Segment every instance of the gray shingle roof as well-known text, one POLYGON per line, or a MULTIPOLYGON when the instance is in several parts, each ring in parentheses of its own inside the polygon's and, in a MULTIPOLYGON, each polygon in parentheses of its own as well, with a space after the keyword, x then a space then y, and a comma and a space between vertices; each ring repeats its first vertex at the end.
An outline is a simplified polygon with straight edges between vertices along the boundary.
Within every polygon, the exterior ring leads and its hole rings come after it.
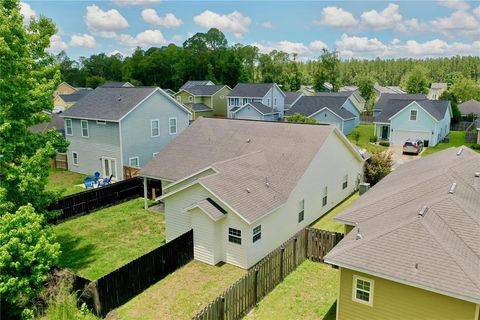
POLYGON ((356 117, 351 112, 341 107, 345 102, 350 94, 349 91, 347 94, 343 93, 326 93, 320 94, 316 96, 304 96, 299 99, 286 113, 287 117, 288 116, 299 113, 307 117, 325 108, 327 108, 339 116, 343 119, 350 119, 356 117))
POLYGON ((129 87, 133 87, 133 85, 131 83, 127 82, 108 82, 104 84, 100 87, 107 88, 116 88, 129 87))
POLYGON ((211 81, 207 80, 189 80, 191 81, 187 81, 184 85, 181 86, 179 90, 191 88, 191 87, 199 85, 211 85, 212 83, 211 81))
POLYGON ((406 92, 402 90, 399 86, 382 86, 377 83, 375 83, 374 88, 377 91, 382 95, 385 94, 406 94, 406 92))
POLYGON ((207 111, 213 111, 213 109, 202 103, 194 103, 196 104, 192 104, 192 110, 196 112, 207 111))
POLYGON ((293 189, 325 141, 333 132, 335 126, 295 124, 280 122, 271 122, 208 118, 200 118, 187 128, 140 171, 140 175, 176 181, 212 166, 217 170, 215 174, 199 177, 199 181, 236 211, 249 222, 256 220, 285 202, 293 189), (269 186, 264 183, 267 179, 269 186))
MULTIPOLYGON (((271 107, 264 104, 260 102, 250 102, 245 105, 251 105, 256 109, 263 115, 269 115, 278 113, 278 111, 275 107, 273 111, 273 113, 271 107)), ((233 107, 231 111, 231 112, 235 112, 244 107, 239 107, 237 110, 233 111, 233 107)))
POLYGON ((298 99, 302 94, 302 92, 284 92, 286 96, 285 97, 284 104, 286 105, 290 105, 298 99))
POLYGON ((334 219, 351 225, 358 224, 362 239, 356 240, 356 229, 349 233, 326 257, 326 262, 394 279, 402 282, 466 300, 480 302, 480 178, 475 178, 475 173, 480 167, 480 155, 465 147, 462 154, 457 156, 458 148, 451 148, 400 166, 334 219), (429 209, 423 217, 418 214, 424 205, 429 209), (453 183, 457 183, 454 192, 449 193, 453 183))
POLYGON ((480 115, 480 102, 472 99, 472 100, 467 101, 462 103, 458 106, 460 111, 462 115, 468 115, 472 113, 478 115, 480 115))
POLYGON ((259 98, 263 98, 272 87, 275 84, 269 83, 258 83, 254 84, 248 83, 238 83, 227 96, 232 97, 246 97, 259 98))
POLYGON ((77 91, 71 94, 61 94, 59 95, 62 100, 66 102, 76 102, 78 101, 85 96, 92 92, 92 89, 78 89, 77 91))
POLYGON ((51 120, 47 122, 41 123, 30 127, 29 130, 32 132, 45 132, 51 129, 64 130, 64 119, 59 115, 61 114, 50 113, 49 116, 51 120))
POLYGON ((118 121, 144 99, 156 90, 160 89, 156 87, 133 87, 109 88, 99 87, 91 92, 62 114, 63 117, 81 118, 90 119, 96 119, 110 121, 118 121))
POLYGON ((196 96, 210 96, 214 94, 220 90, 225 86, 223 85, 195 85, 185 89, 184 90, 196 96))

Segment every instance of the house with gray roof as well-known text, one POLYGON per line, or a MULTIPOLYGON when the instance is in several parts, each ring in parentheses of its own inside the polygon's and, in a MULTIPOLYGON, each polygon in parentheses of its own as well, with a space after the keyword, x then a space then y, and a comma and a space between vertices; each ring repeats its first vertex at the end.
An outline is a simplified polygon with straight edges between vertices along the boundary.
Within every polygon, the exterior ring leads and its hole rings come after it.
POLYGON ((466 101, 458 105, 458 107, 462 116, 462 117, 466 118, 473 114, 475 118, 480 118, 480 101, 479 101, 473 99, 466 101))
POLYGON ((179 91, 181 90, 190 88, 194 86, 202 86, 211 85, 215 85, 212 81, 208 80, 190 80, 180 87, 179 91))
POLYGON ((180 134, 189 124, 191 112, 177 101, 158 87, 130 87, 99 87, 91 92, 66 111, 61 114, 65 124, 65 137, 70 142, 67 156, 69 170, 90 175, 98 171, 103 177, 112 176, 117 180, 123 180, 124 166, 141 167, 147 163, 161 150, 180 134))
POLYGON ((227 96, 231 89, 231 88, 225 85, 216 85, 209 81, 188 81, 175 95, 175 99, 186 106, 192 112, 194 120, 202 116, 208 116, 227 117, 227 96))
POLYGON ((429 89, 427 96, 428 99, 433 100, 438 100, 443 93, 448 90, 448 84, 446 83, 432 83, 429 89))
POLYGON ((387 140, 393 145, 403 145, 407 139, 420 139, 428 142, 428 146, 434 146, 448 135, 450 131, 450 124, 452 116, 452 111, 450 102, 446 100, 429 100, 425 95, 419 94, 383 94, 377 102, 373 109, 374 117, 374 135, 381 140, 387 140))
POLYGON ((364 160, 356 149, 336 127, 328 125, 213 118, 200 118, 192 123, 186 130, 140 170, 139 176, 162 181, 163 194, 160 198, 165 204, 166 242, 170 241, 193 228, 194 236, 194 258, 214 266, 221 261, 248 269, 300 230, 313 222, 356 190, 362 178, 364 160))
POLYGON ((276 83, 257 83, 253 84, 249 83, 238 83, 228 95, 228 117, 236 119, 266 120, 271 121, 277 121, 283 118, 285 107, 285 94, 276 83))
POLYGON ((129 82, 116 82, 112 81, 110 82, 106 82, 105 84, 101 85, 101 87, 106 88, 114 88, 131 87, 135 87, 129 82))
POLYGON ((347 134, 360 123, 360 115, 364 108, 365 100, 358 98, 355 92, 338 92, 336 93, 328 92, 319 93, 315 96, 303 96, 294 103, 291 108, 286 111, 286 116, 290 116, 298 113, 306 117, 314 118, 319 123, 336 125, 344 134, 347 134))
POLYGON ((291 108, 292 105, 299 99, 303 96, 304 96, 304 93, 298 91, 296 92, 284 92, 285 94, 284 107, 285 111, 286 111, 291 108))
POLYGON ((478 319, 480 306, 480 186, 480 155, 469 148, 462 147, 445 150, 402 165, 382 180, 336 217, 335 221, 348 225, 348 234, 325 258, 325 262, 339 267, 340 279, 337 306, 337 319, 459 319, 463 320, 478 319))
POLYGON ((374 85, 374 90, 378 98, 382 96, 384 94, 405 94, 407 93, 398 86, 381 86, 380 84, 376 83, 374 85))

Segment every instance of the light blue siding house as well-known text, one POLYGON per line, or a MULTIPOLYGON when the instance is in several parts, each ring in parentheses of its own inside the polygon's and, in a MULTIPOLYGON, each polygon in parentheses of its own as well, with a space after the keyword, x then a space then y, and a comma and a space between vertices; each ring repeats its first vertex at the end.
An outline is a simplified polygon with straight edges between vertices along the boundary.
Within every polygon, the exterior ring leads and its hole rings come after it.
POLYGON ((381 111, 374 120, 374 134, 381 140, 387 140, 393 145, 403 145, 407 139, 420 139, 428 142, 428 146, 434 146, 448 135, 452 116, 452 112, 450 102, 445 100, 429 100, 423 95, 408 95, 394 94, 388 98, 384 96, 377 103, 376 109, 381 111))
POLYGON ((357 95, 353 92, 341 92, 337 93, 320 93, 315 96, 303 96, 296 101, 286 113, 286 117, 299 113, 304 116, 314 118, 318 123, 331 124, 337 126, 345 135, 351 132, 360 122, 360 115, 363 110, 365 101, 357 97, 357 95))
POLYGON ((141 167, 147 163, 162 149, 188 126, 191 115, 190 111, 158 87, 99 87, 62 114, 65 124, 65 135, 70 144, 67 155, 68 159, 69 170, 90 175, 98 171, 103 177, 112 176, 119 181, 123 179, 124 166, 141 167))

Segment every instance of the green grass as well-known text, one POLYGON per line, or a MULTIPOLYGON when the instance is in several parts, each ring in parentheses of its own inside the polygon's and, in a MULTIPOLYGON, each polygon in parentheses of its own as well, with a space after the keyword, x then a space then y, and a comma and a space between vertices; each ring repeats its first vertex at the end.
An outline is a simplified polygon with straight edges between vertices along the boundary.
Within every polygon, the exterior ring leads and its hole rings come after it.
POLYGON ((387 148, 370 143, 370 138, 374 136, 374 124, 361 124, 352 130, 347 136, 347 137, 352 143, 357 144, 360 147, 366 149, 370 153, 386 150, 387 148), (358 144, 355 141, 353 137, 355 132, 359 132, 360 136, 358 144))
POLYGON ((334 269, 328 265, 312 261, 306 260, 256 306, 245 318, 250 320, 257 319, 314 319, 335 320, 335 310, 338 287, 338 270, 334 269))
POLYGON ((60 259, 59 266, 69 268, 77 274, 90 280, 94 280, 108 273, 156 248, 165 242, 165 228, 164 215, 158 212, 143 209, 143 199, 136 199, 114 206, 74 219, 65 222, 53 227, 57 240, 61 245, 62 253, 60 259))
POLYGON ((358 191, 347 198, 342 202, 334 208, 332 209, 326 214, 312 224, 311 227, 325 230, 335 232, 344 233, 345 229, 344 224, 338 223, 333 220, 334 217, 345 209, 354 202, 360 197, 358 191))
POLYGON ((82 187, 76 185, 82 184, 87 175, 80 174, 62 169, 56 169, 52 168, 50 171, 46 187, 46 190, 51 191, 61 191, 64 196, 80 192, 86 190, 82 187))
MULTIPOLYGON (((465 132, 463 131, 450 131, 449 135, 450 139, 448 143, 438 143, 436 146, 432 147, 428 147, 424 152, 423 150, 422 156, 426 156, 437 152, 443 150, 447 149, 451 147, 458 147, 464 145, 470 147, 474 144, 472 143, 466 143, 465 138, 465 132)), ((475 151, 479 152, 479 149, 475 151)))
POLYGON ((229 264, 213 266, 194 260, 155 284, 125 304, 109 314, 109 319, 190 319, 230 286, 244 274, 245 270, 239 268, 229 264))

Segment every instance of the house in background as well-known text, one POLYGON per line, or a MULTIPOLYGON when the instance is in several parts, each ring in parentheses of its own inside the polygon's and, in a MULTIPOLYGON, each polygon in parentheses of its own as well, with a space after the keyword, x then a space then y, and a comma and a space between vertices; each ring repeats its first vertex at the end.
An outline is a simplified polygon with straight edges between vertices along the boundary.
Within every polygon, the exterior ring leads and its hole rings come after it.
POLYGON ((374 134, 381 140, 387 140, 393 145, 403 145, 407 139, 420 139, 428 142, 428 146, 434 146, 448 135, 450 131, 450 124, 452 116, 452 109, 449 101, 445 100, 428 100, 425 95, 411 94, 383 94, 374 107, 374 134))
POLYGON ((171 89, 167 88, 169 89, 163 89, 166 93, 173 97, 175 96, 176 92, 171 89))
POLYGON ((433 100, 438 100, 442 94, 446 91, 447 91, 448 87, 447 83, 432 83, 428 93, 427 96, 428 99, 433 100))
POLYGON ((188 81, 180 87, 179 91, 181 90, 190 88, 194 86, 203 85, 215 85, 212 81, 208 80, 190 80, 188 81))
POLYGON ((65 137, 70 142, 67 156, 70 170, 76 172, 92 175, 96 171, 101 172, 102 176, 112 176, 118 180, 123 180, 123 166, 141 167, 147 163, 161 150, 181 133, 188 126, 191 115, 190 111, 158 87, 98 87, 61 115, 65 122, 65 137))
POLYGON ((255 84, 245 83, 238 83, 228 95, 228 117, 236 119, 266 120, 271 121, 277 121, 283 118, 284 114, 284 108, 285 94, 276 83, 259 83, 255 84))
POLYGON ((319 93, 315 96, 303 96, 295 102, 291 108, 286 112, 286 116, 290 116, 298 113, 306 117, 314 118, 319 123, 328 124, 332 124, 338 127, 338 129, 346 135, 354 128, 360 124, 360 113, 364 110, 365 102, 360 100, 354 92, 340 92, 338 93, 319 93))
POLYGON ((377 99, 378 99, 384 94, 405 94, 407 93, 398 86, 381 86, 380 84, 376 83, 374 85, 374 89, 377 99))
POLYGON ((480 118, 480 102, 476 100, 472 99, 467 101, 466 101, 458 105, 459 110, 462 116, 462 118, 466 119, 472 117, 476 118, 480 118))
POLYGON ((102 85, 99 87, 106 88, 130 88, 135 86, 130 83, 131 82, 107 82, 102 85))
POLYGON ((42 111, 49 116, 50 120, 46 122, 42 123, 29 127, 30 132, 40 133, 44 133, 52 129, 56 129, 56 131, 60 132, 64 137, 65 135, 64 124, 64 120, 59 113, 53 113, 45 111, 42 111))
POLYGON ((480 302, 480 211, 480 179, 476 173, 480 167, 480 155, 465 147, 448 149, 402 165, 386 177, 334 219, 338 222, 346 224, 351 231, 344 238, 325 258, 325 262, 339 267, 339 292, 337 302, 337 320, 362 319, 398 319, 479 320, 480 302))
POLYGON ((194 259, 213 265, 222 261, 247 269, 251 267, 292 236, 327 212, 356 190, 362 176, 364 160, 340 131, 333 126, 314 124, 299 124, 283 122, 238 120, 214 118, 201 118, 196 121, 138 172, 141 177, 161 180, 164 194, 160 199, 165 202, 166 242, 170 241, 193 228, 194 238, 194 259))
POLYGON ((66 95, 74 93, 77 91, 77 88, 65 82, 63 82, 58 85, 56 90, 54 92, 54 97, 55 97, 61 94, 64 95, 66 95))
POLYGON ((284 106, 285 112, 289 109, 290 109, 293 104, 304 95, 302 92, 298 92, 298 91, 296 92, 284 92, 285 94, 284 106))
POLYGON ((300 92, 307 96, 312 96, 316 95, 316 92, 313 86, 309 85, 301 85, 299 90, 297 91, 300 92))
POLYGON ((76 91, 70 94, 59 94, 55 96, 54 101, 54 113, 56 110, 58 114, 58 112, 62 112, 69 108, 79 101, 82 98, 91 92, 92 92, 92 88, 77 88, 76 91))
POLYGON ((202 81, 188 81, 175 95, 175 99, 186 106, 192 112, 194 120, 201 116, 214 116, 227 117, 227 95, 232 89, 225 85, 214 85, 210 80, 205 84, 195 84, 202 81))

